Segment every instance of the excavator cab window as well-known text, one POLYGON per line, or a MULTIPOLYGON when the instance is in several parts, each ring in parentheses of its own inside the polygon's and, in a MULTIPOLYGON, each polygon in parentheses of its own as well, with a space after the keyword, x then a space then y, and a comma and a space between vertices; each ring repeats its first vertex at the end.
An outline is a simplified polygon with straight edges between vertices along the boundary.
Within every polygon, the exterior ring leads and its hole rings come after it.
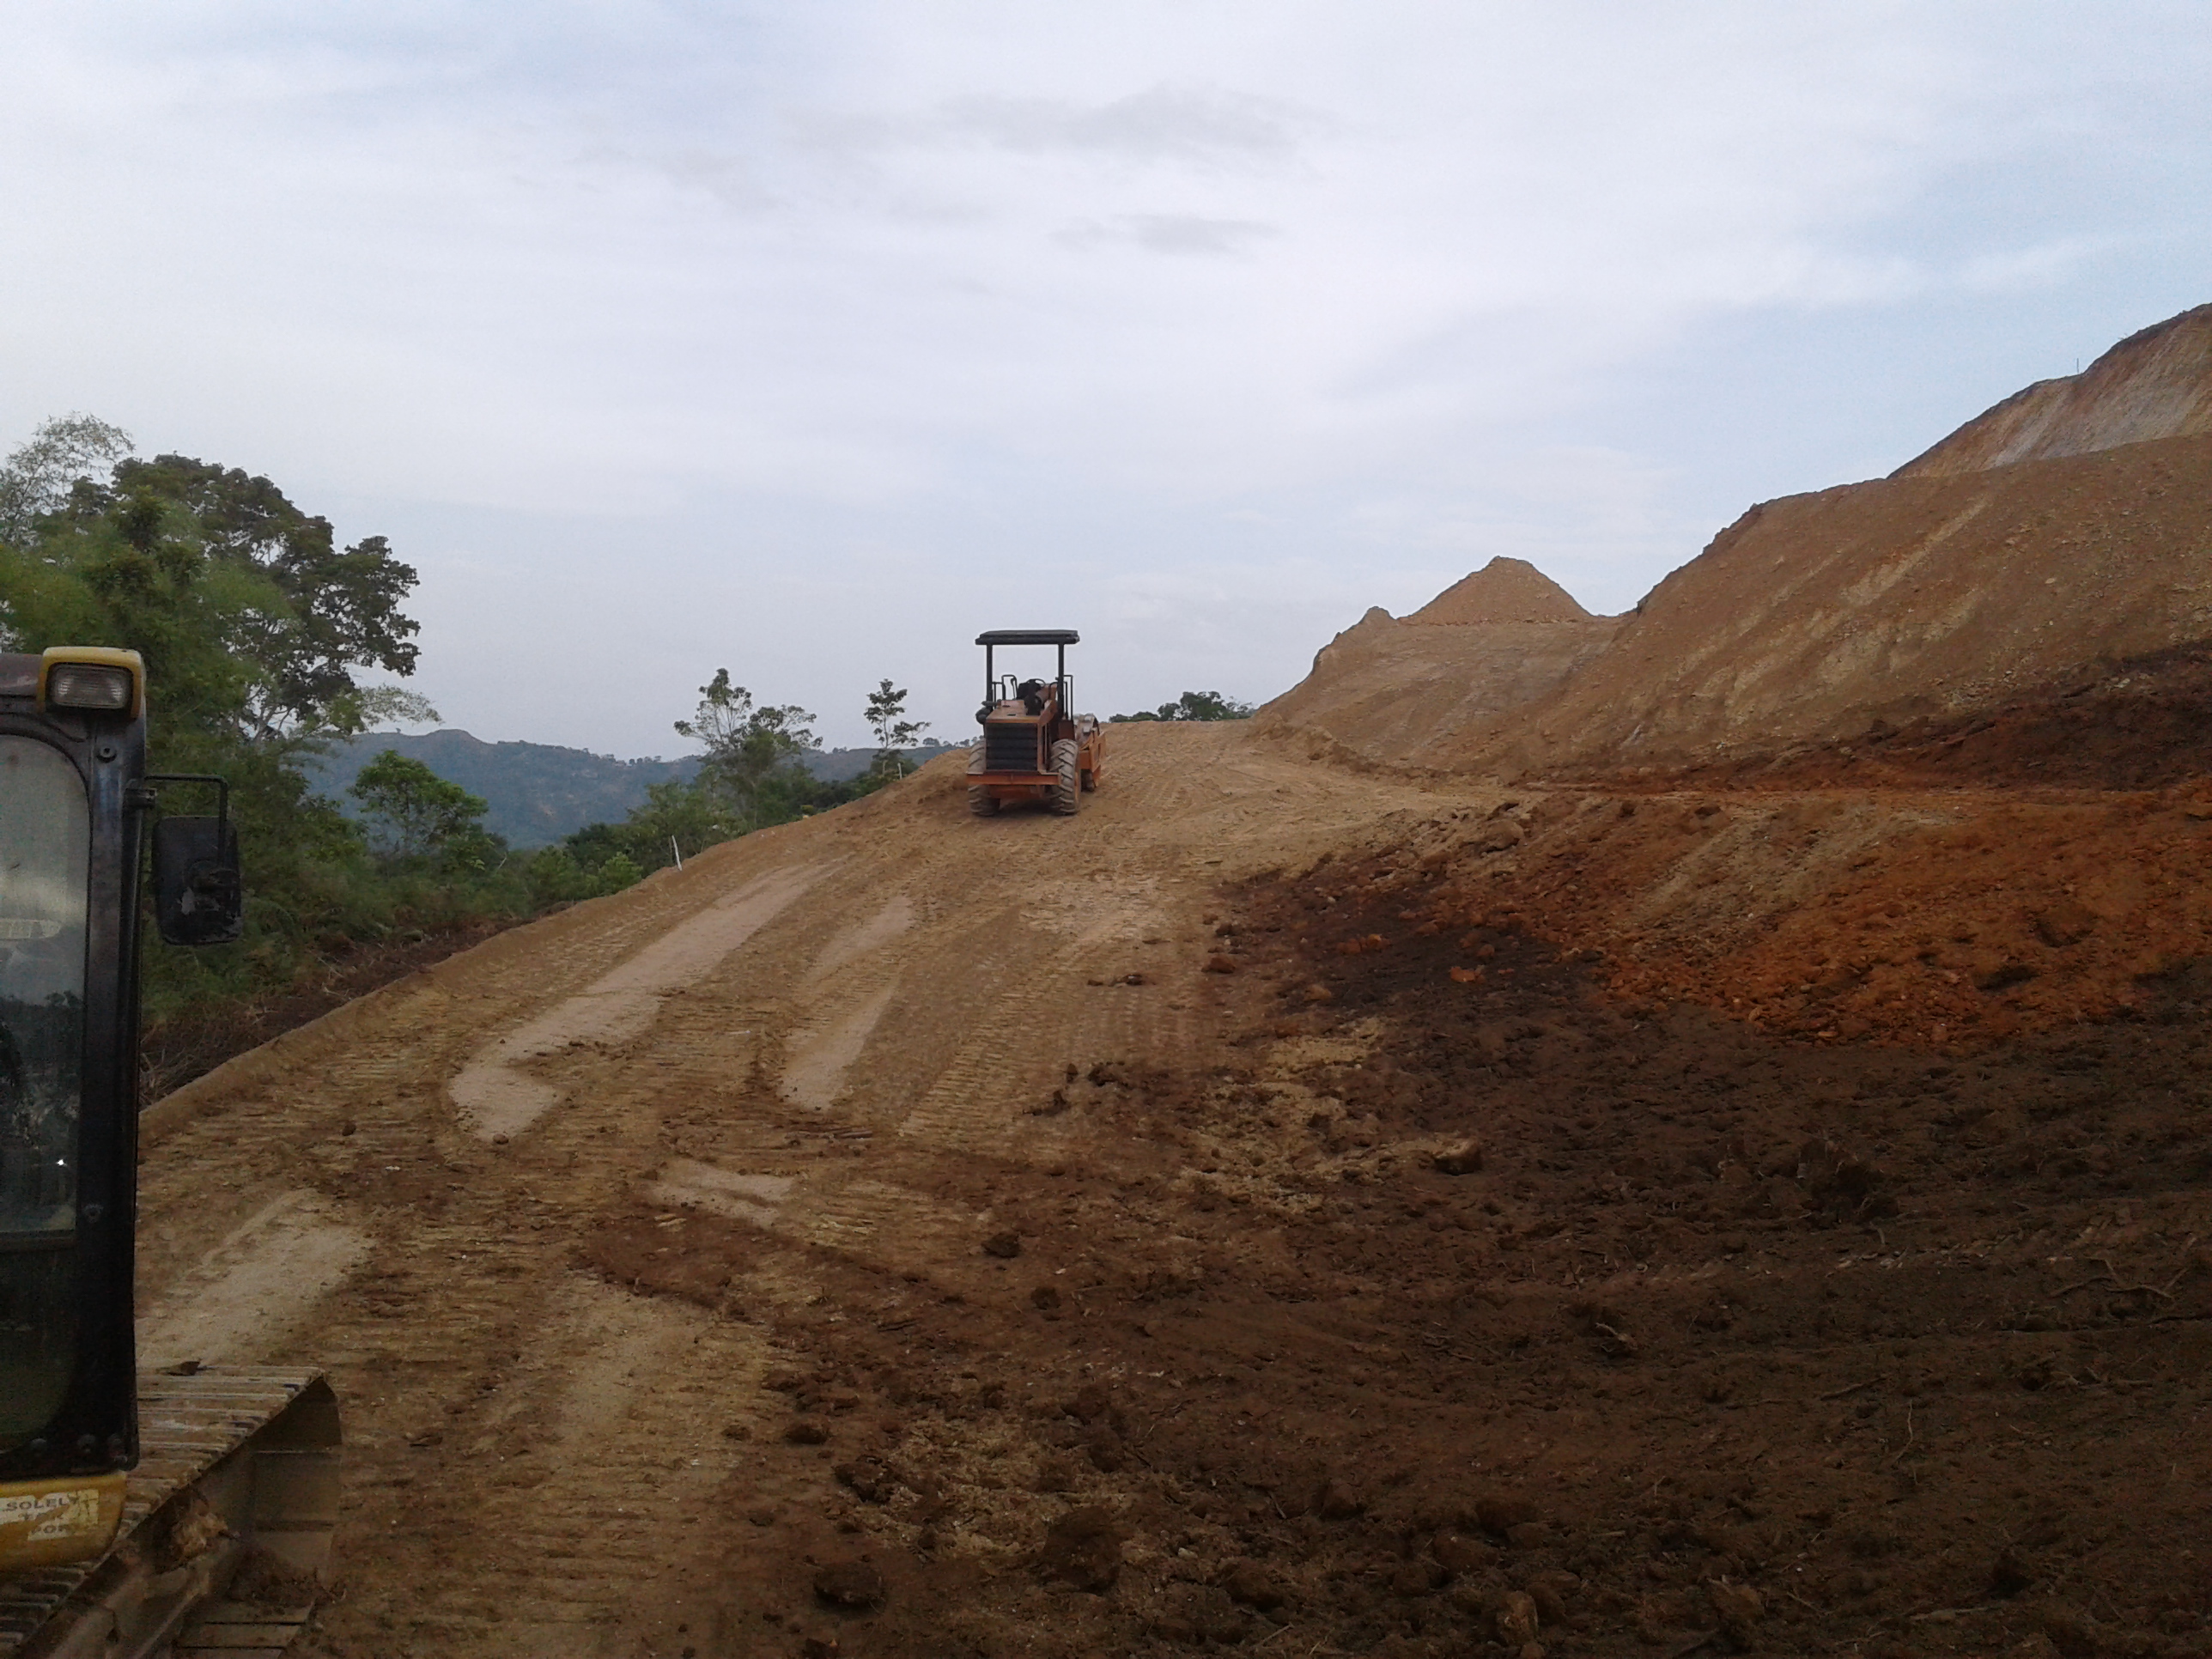
POLYGON ((57 1415, 76 1362, 76 1169, 82 1101, 90 813, 83 781, 67 757, 49 744, 22 736, 0 735, 0 1451, 13 1449, 35 1436, 57 1415))

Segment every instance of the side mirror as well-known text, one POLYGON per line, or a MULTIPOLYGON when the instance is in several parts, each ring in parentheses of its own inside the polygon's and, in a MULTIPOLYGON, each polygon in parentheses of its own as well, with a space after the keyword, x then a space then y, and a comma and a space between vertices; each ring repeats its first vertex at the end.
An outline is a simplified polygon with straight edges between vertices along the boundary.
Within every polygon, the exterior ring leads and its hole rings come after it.
POLYGON ((198 945, 236 941, 242 936, 244 900, 235 823, 227 818, 170 817, 159 819, 154 828, 154 868, 155 915, 160 937, 171 945, 198 945))

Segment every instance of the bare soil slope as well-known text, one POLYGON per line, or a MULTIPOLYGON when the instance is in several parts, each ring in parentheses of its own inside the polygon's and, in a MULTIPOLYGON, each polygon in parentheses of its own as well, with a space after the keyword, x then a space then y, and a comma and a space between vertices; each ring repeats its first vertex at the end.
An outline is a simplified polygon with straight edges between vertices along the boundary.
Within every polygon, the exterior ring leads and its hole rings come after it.
POLYGON ((1262 710, 1261 726, 1306 747, 1389 764, 1530 778, 1771 755, 1792 744, 1850 739, 1917 720, 1940 720, 2095 678, 2113 662, 2212 638, 2212 307, 2204 306, 2124 341, 2081 375, 2031 387, 1965 427, 1892 477, 1758 504, 1620 619, 1591 619, 1531 566, 1498 559, 1401 623, 1376 611, 1320 653, 1307 680, 1262 710), (1438 619, 1472 624, 1444 634, 1413 625, 1438 619))
POLYGON ((347 1402, 346 1583, 312 1638, 326 1656, 1168 1655, 1232 1645, 1298 1655, 1527 1652, 2204 1653, 2211 1626, 2202 1533, 2212 1279, 2205 987, 2212 811, 2194 792, 1772 789, 1524 790, 1407 782, 1306 761, 1237 724, 1129 729, 1081 817, 969 820, 948 763, 853 807, 734 843, 630 892, 503 935, 204 1080, 155 1113, 146 1166, 149 1360, 321 1360, 347 1402))
POLYGON ((1955 715, 2097 674, 2100 664, 2212 636, 2212 437, 2183 437, 2070 459, 2021 463, 1987 472, 1881 481, 1784 499, 1753 509, 1656 588, 1606 652, 1522 716, 1510 734, 1480 729, 1423 750, 1425 760, 1544 772, 1771 750, 1794 741, 1851 738, 1919 718, 1955 715))
POLYGON ((1619 619, 1594 617, 1553 581, 1524 561, 1500 557, 1470 574, 1402 621, 1376 607, 1319 652, 1307 679, 1259 711, 1257 730, 1295 738, 1311 754, 1335 753, 1400 762, 1420 760, 1440 738, 1461 742, 1510 729, 1520 712, 1553 692, 1604 650, 1614 635, 1619 619))
POLYGON ((2212 638, 2212 437, 2181 437, 2079 457, 1845 486, 1754 507, 1623 618, 1428 629, 1375 611, 1321 653, 1309 678, 1262 710, 1260 727, 1319 754, 1334 749, 1385 764, 1522 777, 1590 775, 1622 767, 1770 757, 1793 744, 1858 738, 1920 720, 1940 720, 2108 678, 2115 662, 2212 638))
POLYGON ((2171 437, 2212 434, 2212 306, 2200 306, 2142 331, 2120 342, 2081 374, 2035 383, 2001 402, 1897 471, 1895 477, 1930 477, 1984 470, 2021 461, 2081 454, 2171 437))

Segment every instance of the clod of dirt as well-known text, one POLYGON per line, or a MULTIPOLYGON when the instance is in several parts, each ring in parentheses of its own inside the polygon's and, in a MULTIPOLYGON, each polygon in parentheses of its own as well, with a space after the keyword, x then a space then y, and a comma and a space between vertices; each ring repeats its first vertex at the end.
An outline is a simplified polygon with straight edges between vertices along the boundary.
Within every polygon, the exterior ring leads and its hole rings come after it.
POLYGON ((1159 1607, 1151 1623, 1153 1634, 1182 1645, 1204 1646, 1209 1644, 1228 1646, 1242 1643, 1248 1632, 1249 1616, 1233 1603, 1228 1591, 1219 1586, 1189 1584, 1171 1585, 1160 1597, 1159 1607))
POLYGON ((1117 1473, 1127 1464, 1127 1454, 1119 1437, 1108 1429, 1102 1427, 1092 1431, 1085 1442, 1086 1454, 1093 1467, 1100 1472, 1109 1474, 1117 1473))
POLYGON ((1500 1537, 1507 1536, 1515 1527, 1534 1522, 1540 1519, 1540 1511, 1532 1502, 1514 1494, 1493 1493, 1479 1498, 1474 1507, 1473 1519, 1482 1530, 1500 1537))
POLYGON ((1132 972, 1123 976, 1121 982, 1127 986, 1141 986, 1147 983, 1146 976, 1142 972, 1132 972))
POLYGON ((1444 1531, 1436 1534, 1430 1545, 1431 1553, 1437 1561, 1449 1572, 1463 1573, 1484 1570, 1497 1559, 1496 1549, 1487 1543, 1456 1532, 1444 1531))
POLYGON ((2065 898, 2048 905, 2032 918, 2033 928, 2042 943, 2053 948, 2063 948, 2078 943, 2095 931, 2100 917, 2077 901, 2065 898))
POLYGON ((1364 1502, 1333 1479, 1327 1479, 1317 1486, 1309 1502, 1309 1511, 1317 1518, 1331 1521, 1349 1519, 1360 1514, 1366 1507, 1364 1502))
POLYGON ((1247 1559, 1235 1561, 1221 1580, 1221 1586, 1234 1601, 1265 1613, 1283 1604, 1285 1595, 1272 1577, 1258 1564, 1247 1559))
POLYGON ((775 1510, 768 1508, 757 1508, 748 1511, 746 1518, 750 1524, 763 1528, 774 1525, 776 1519, 775 1510))
POLYGON ((1102 1506, 1090 1505, 1074 1510, 1049 1524, 1036 1559, 1036 1565, 1046 1574, 1089 1593, 1102 1593, 1114 1586, 1121 1571, 1122 1534, 1112 1512, 1102 1506))
POLYGON ((1432 1560, 1414 1559, 1401 1564, 1391 1578, 1392 1588, 1399 1595, 1410 1598, 1429 1594, 1443 1587, 1449 1575, 1441 1565, 1432 1560))
POLYGON ((852 1610, 868 1610, 881 1606, 887 1595, 887 1587, 880 1573, 871 1565, 861 1559, 825 1565, 817 1571, 812 1583, 816 1595, 828 1605, 852 1610))
POLYGON ((1055 1312, 1060 1308, 1062 1300, 1060 1291, 1052 1285, 1038 1285, 1030 1291, 1030 1299, 1033 1306, 1041 1312, 1055 1312))
POLYGON ((1480 1138, 1469 1138, 1437 1152, 1432 1161, 1437 1170, 1446 1175, 1457 1176, 1479 1172, 1484 1168, 1484 1146, 1480 1138))
POLYGON ((1093 1382, 1085 1383, 1061 1405, 1060 1409, 1064 1414, 1088 1425, 1107 1417, 1112 1409, 1111 1397, 1103 1385, 1093 1382))
POLYGON ((1747 1645, 1752 1632, 1764 1614, 1764 1603, 1757 1591, 1747 1585, 1735 1584, 1721 1579, 1710 1586, 1708 1592, 1721 1626, 1738 1645, 1747 1645))
POLYGON ((842 1645, 835 1638, 811 1636, 803 1639, 799 1649, 800 1659, 837 1659, 842 1653, 842 1645))
POLYGON ((890 1502, 902 1483, 894 1471, 878 1458, 863 1456, 849 1463, 838 1464, 833 1471, 837 1480, 868 1504, 881 1504, 890 1502))
POLYGON ((982 1242, 981 1248, 983 1254, 997 1258, 1011 1259, 1020 1255, 1022 1247, 1018 1235, 1012 1231, 1003 1231, 991 1236, 982 1242))
POLYGON ((1063 1493, 1072 1491, 1075 1485, 1075 1475, 1072 1468, 1063 1460, 1047 1456, 1039 1462, 1031 1482, 1031 1490, 1044 1494, 1063 1493))
POLYGON ((794 1420, 786 1426, 782 1437, 786 1443, 799 1445, 822 1445, 830 1438, 827 1429, 819 1422, 802 1418, 794 1420))
POLYGON ((1497 1639, 1509 1647, 1517 1647, 1535 1641, 1539 1623, 1539 1614, 1534 1599, 1524 1591, 1509 1591, 1498 1600, 1493 1617, 1497 1639))
POLYGON ((2089 1616, 2064 1603, 2051 1601, 2040 1610, 2040 1620, 2044 1632, 2065 1659, 2094 1659, 2100 1646, 2099 1626, 2089 1616))
POLYGON ((357 1125, 354 1120, 348 1119, 342 1123, 339 1133, 343 1136, 350 1136, 357 1133, 357 1125))
POLYGON ((310 1606, 321 1600, 324 1587, 313 1573, 289 1565, 264 1550, 252 1549, 233 1578, 228 1591, 229 1600, 265 1608, 284 1608, 310 1606))
POLYGON ((1239 964, 1231 957, 1226 955, 1217 953, 1208 957, 1204 967, 1204 971, 1215 974, 1233 974, 1238 971, 1239 964))
POLYGON ((1995 1595, 2007 1599, 2018 1595, 2035 1583, 2035 1575, 2032 1568, 2015 1553, 2008 1549, 2000 1553, 1993 1565, 1990 1577, 1990 1589, 1995 1595))

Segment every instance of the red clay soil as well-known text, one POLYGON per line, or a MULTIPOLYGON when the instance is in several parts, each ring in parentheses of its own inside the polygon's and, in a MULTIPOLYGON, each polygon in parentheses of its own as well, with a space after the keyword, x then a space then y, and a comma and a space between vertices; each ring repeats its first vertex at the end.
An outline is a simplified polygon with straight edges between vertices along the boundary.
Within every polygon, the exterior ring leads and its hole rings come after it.
POLYGON ((1778 757, 1616 775, 1607 793, 1551 798, 1515 815, 1511 866, 1478 872, 1450 890, 1478 917, 1505 906, 1573 948, 1604 951, 1602 976, 1617 994, 1691 1000, 1771 1029, 1829 1038, 1978 1042, 2138 1008, 2158 976, 2212 951, 2212 654, 2197 647, 2123 665, 2058 696, 2017 703, 1968 719, 1871 733, 1852 745, 1802 745, 1778 757), (1725 895, 1724 905, 1655 906, 1652 896, 1691 889, 1725 895))
MULTIPOLYGON (((1003 1296, 945 1298, 896 1321, 779 1322, 778 1338, 809 1357, 768 1384, 788 1396, 791 1441, 820 1449, 853 1504, 894 1521, 907 1547, 858 1553, 794 1534, 787 1601, 740 1629, 698 1614, 656 1651, 873 1656, 1164 1655, 1222 1648, 1302 1655, 2199 1654, 2212 1652, 2206 1407, 2212 1403, 2211 975, 2191 963, 2142 986, 2126 1015, 1981 1047, 1792 1039, 1693 1003, 1621 999, 1525 912, 1468 926, 1453 861, 1414 846, 1230 895, 1218 937, 1223 963, 1270 981, 1279 1012, 1244 1042, 1251 1063, 1182 1076, 1099 1065, 1036 1109, 1082 1108, 1120 1128, 1093 1161, 1034 1173, 947 1156, 935 1185, 951 1204, 991 1209, 1003 1296), (945 1546, 962 1516, 933 1469, 935 1446, 990 1435, 1007 1479, 1048 1492, 1110 1477, 1120 1507, 1073 1510, 1015 1574, 991 1576, 945 1546), (1123 1540, 1166 1545, 1175 1572, 1122 1578, 1123 1540)), ((621 1283, 721 1308, 770 1242, 756 1230, 693 1222, 682 1252, 646 1210, 588 1240, 584 1258, 621 1283)), ((866 1306, 865 1269, 821 1252, 824 1308, 866 1306)))

